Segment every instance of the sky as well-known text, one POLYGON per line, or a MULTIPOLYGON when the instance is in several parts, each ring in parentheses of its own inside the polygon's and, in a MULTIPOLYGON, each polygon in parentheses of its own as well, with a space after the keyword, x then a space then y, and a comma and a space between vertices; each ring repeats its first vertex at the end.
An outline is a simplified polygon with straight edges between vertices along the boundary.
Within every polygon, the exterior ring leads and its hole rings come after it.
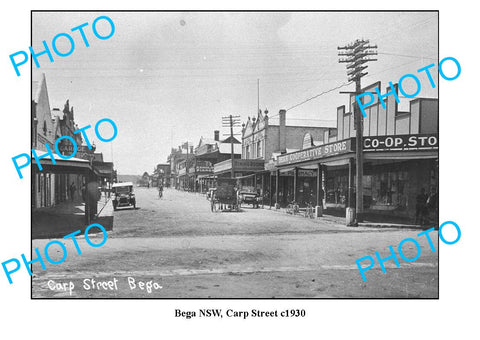
MULTIPOLYGON (((104 153, 104 161, 113 161, 119 174, 141 174, 145 171, 151 173, 156 164, 165 163, 172 147, 177 147, 186 141, 196 146, 202 136, 213 139, 213 131, 219 129, 223 135, 221 116, 232 114, 241 116, 242 121, 257 114, 257 79, 260 84, 259 106, 273 117, 281 109, 288 109, 326 91, 330 91, 288 111, 286 119, 329 121, 336 120, 336 107, 348 104, 348 96, 338 92, 355 90, 353 84, 331 91, 347 82, 346 65, 339 63, 337 47, 346 45, 360 38, 369 39, 371 44, 378 46, 378 60, 368 63, 368 75, 362 78, 362 87, 381 80, 383 92, 389 81, 396 83, 401 76, 410 72, 419 76, 422 86, 420 97, 438 98, 438 87, 432 89, 425 74, 417 74, 418 69, 432 63, 438 64, 438 16, 435 12, 127 12, 34 12, 32 22, 32 49, 41 52, 43 39, 50 47, 54 35, 69 31, 76 45, 73 53, 65 58, 55 55, 53 64, 46 55, 39 57, 40 69, 32 63, 33 80, 45 73, 51 109, 62 108, 67 98, 74 108, 75 120, 79 126, 93 125, 102 118, 111 118, 119 128, 117 138, 109 143, 100 142, 91 131, 88 138, 94 140, 98 151, 104 153), (109 16, 116 26, 113 36, 106 40, 97 39, 92 31, 92 22, 101 15, 109 16), (79 33, 70 29, 86 22, 84 30, 90 46, 86 48, 79 33)), ((96 27, 101 35, 110 33, 108 24, 101 20, 96 27)), ((61 52, 70 49, 64 38, 58 40, 57 47, 61 52)), ((408 110, 408 99, 400 97, 400 110, 408 110)), ((405 81, 404 89, 412 93, 413 82, 405 81)), ((432 72, 436 85, 438 78, 435 67, 432 72)))

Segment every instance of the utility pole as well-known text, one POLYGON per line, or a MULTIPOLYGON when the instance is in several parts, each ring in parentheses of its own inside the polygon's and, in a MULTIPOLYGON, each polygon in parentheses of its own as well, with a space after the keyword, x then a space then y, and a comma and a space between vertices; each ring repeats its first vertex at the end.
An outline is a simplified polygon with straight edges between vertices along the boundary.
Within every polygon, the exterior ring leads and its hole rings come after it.
POLYGON ((230 132, 231 154, 231 164, 232 162, 231 171, 231 178, 235 178, 235 174, 234 155, 234 137, 233 128, 236 127, 240 126, 240 116, 238 115, 232 116, 234 115, 228 115, 230 116, 226 116, 222 117, 222 126, 225 127, 230 127, 230 132))
MULTIPOLYGON (((361 93, 361 78, 369 73, 363 72, 367 67, 366 62, 378 60, 367 57, 371 55, 377 55, 376 50, 377 46, 368 45, 369 40, 362 39, 358 39, 349 45, 339 47, 336 49, 346 51, 338 53, 340 63, 347 63, 347 75, 350 82, 355 81, 355 97, 361 93)), ((354 106, 354 124, 356 132, 356 209, 354 215, 354 225, 358 225, 358 222, 363 222, 363 116, 359 108, 358 104, 355 99, 354 106)))

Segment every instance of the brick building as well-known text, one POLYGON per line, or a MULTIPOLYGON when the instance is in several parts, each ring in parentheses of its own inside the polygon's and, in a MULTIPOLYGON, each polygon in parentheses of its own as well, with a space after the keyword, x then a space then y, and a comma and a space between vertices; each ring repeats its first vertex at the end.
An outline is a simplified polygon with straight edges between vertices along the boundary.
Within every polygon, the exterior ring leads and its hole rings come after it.
POLYGON ((235 172, 239 174, 236 176, 240 181, 240 186, 243 190, 259 192, 263 198, 263 202, 269 203, 270 195, 271 170, 273 159, 276 155, 285 153, 300 149, 303 145, 305 133, 309 132, 315 143, 322 143, 328 135, 336 135, 335 122, 311 120, 295 119, 287 116, 286 110, 280 110, 278 114, 270 117, 267 109, 262 113, 260 109, 256 117, 248 118, 246 123, 242 124, 242 158, 239 162, 235 172))

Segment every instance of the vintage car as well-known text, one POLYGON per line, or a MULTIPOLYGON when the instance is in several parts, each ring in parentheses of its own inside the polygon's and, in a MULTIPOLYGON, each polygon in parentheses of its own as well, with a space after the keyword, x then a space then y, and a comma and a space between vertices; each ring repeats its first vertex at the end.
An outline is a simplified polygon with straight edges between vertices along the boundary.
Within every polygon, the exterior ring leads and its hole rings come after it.
POLYGON ((239 191, 238 196, 240 205, 243 204, 251 204, 253 208, 258 208, 259 204, 260 198, 258 194, 254 192, 243 191, 239 191))
POLYGON ((120 207, 124 207, 133 206, 134 210, 136 207, 136 202, 135 195, 133 192, 133 182, 124 182, 122 183, 114 183, 112 186, 112 202, 114 210, 120 207))

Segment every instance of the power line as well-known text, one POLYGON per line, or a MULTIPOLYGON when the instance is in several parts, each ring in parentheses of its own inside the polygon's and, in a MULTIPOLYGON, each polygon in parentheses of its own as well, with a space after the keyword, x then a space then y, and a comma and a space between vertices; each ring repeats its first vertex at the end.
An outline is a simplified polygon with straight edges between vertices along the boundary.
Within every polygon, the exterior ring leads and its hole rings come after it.
MULTIPOLYGON (((326 94, 335 90, 351 84, 353 82, 349 82, 347 83, 343 83, 343 84, 336 87, 322 92, 299 103, 287 109, 286 111, 290 110, 303 104, 314 99, 319 97, 324 94, 326 94)), ((271 119, 279 115, 279 113, 276 114, 268 117, 271 119)), ((299 119, 297 118, 291 118, 294 119, 299 119)), ((310 119, 305 119, 308 120, 312 120, 310 119)))
POLYGON ((377 36, 375 36, 371 37, 371 40, 378 41, 382 40, 386 38, 391 39, 392 34, 399 29, 403 32, 410 30, 418 26, 420 26, 428 22, 433 19, 438 19, 438 15, 436 14, 424 20, 422 20, 407 27, 403 27, 403 25, 396 25, 392 26, 397 28, 390 30, 389 30, 377 36))
MULTIPOLYGON (((289 118, 292 120, 309 121, 313 121, 330 122, 336 122, 336 120, 321 119, 309 118, 289 118)), ((276 116, 277 115, 270 117, 271 118, 276 116)))
MULTIPOLYGON (((346 86, 347 86, 354 82, 352 81, 351 81, 347 83, 344 83, 338 86, 328 90, 320 93, 301 102, 285 110, 288 111, 299 106, 304 104, 323 95, 328 93, 346 86)), ((273 115, 272 117, 274 117, 273 115)))
POLYGON ((372 74, 368 74, 367 77, 371 77, 375 75, 377 75, 386 71, 388 71, 394 69, 410 64, 417 62, 418 61, 414 60, 412 61, 411 61, 398 65, 387 68, 384 69, 378 72, 376 72, 372 74))
MULTIPOLYGON (((303 104, 320 96, 324 94, 347 85, 351 84, 353 82, 348 82, 350 83, 345 83, 335 88, 321 93, 306 100, 287 109, 287 111, 292 109, 303 104)), ((434 60, 438 58, 436 58, 417 56, 401 54, 386 52, 378 52, 378 54, 390 55, 403 57, 407 57, 421 59, 429 59, 434 60)), ((409 26, 408 30, 409 29, 422 25, 434 19, 439 17, 435 15, 409 26)), ((391 36, 392 30, 377 37, 375 40, 381 39, 387 36, 391 36)), ((410 63, 410 62, 401 65, 385 69, 379 72, 374 73, 378 74, 388 70, 402 66, 410 63)), ((323 72, 322 75, 323 76, 326 72, 323 72)), ((271 117, 278 116, 276 115, 271 117)))
POLYGON ((378 52, 378 54, 389 55, 396 56, 407 57, 421 59, 428 59, 435 60, 438 58, 436 57, 431 57, 421 56, 417 56, 401 54, 385 52, 378 52))

